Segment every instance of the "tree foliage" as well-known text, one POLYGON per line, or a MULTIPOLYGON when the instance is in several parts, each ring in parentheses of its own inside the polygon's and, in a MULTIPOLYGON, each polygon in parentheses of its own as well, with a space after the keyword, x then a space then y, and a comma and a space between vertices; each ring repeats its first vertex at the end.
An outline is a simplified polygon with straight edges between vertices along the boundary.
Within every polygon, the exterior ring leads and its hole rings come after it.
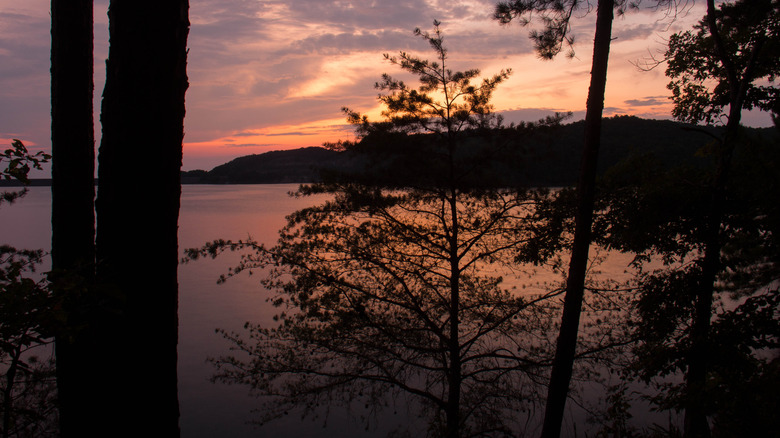
MULTIPOLYGON (((743 333, 738 337, 723 336, 723 322, 729 319, 733 308, 741 312, 740 306, 753 302, 752 295, 764 293, 770 302, 776 291, 772 283, 778 279, 776 241, 776 208, 766 189, 777 186, 776 171, 764 171, 763 162, 777 162, 777 139, 751 139, 740 126, 743 109, 777 110, 777 91, 773 83, 779 67, 777 60, 779 3, 773 0, 728 2, 717 5, 711 0, 707 4, 707 14, 693 32, 678 33, 670 41, 668 74, 676 118, 696 123, 722 121, 726 128, 700 152, 710 158, 710 164, 691 189, 700 196, 690 204, 696 208, 684 215, 675 217, 682 210, 671 208, 669 222, 687 221, 688 246, 677 257, 677 264, 659 275, 656 287, 642 295, 644 300, 653 300, 652 295, 662 291, 683 297, 677 320, 669 320, 651 311, 643 320, 668 324, 672 331, 662 331, 666 336, 648 338, 648 345, 677 348, 677 352, 659 361, 685 374, 684 384, 670 393, 671 405, 685 410, 685 435, 706 437, 721 432, 710 427, 707 416, 728 420, 735 414, 727 408, 731 399, 745 396, 736 386, 719 388, 713 382, 742 382, 744 376, 728 373, 740 367, 723 366, 724 360, 755 363, 755 370, 762 369, 764 348, 735 347, 734 342, 747 347, 757 334, 743 333), (725 388, 730 395, 728 399, 717 397, 725 388), (747 303, 729 301, 747 297, 747 303), (718 349, 737 355, 719 355, 718 349), (664 280, 677 279, 682 282, 669 282, 664 280)), ((755 418, 754 427, 770 429, 766 420, 755 418)), ((754 324, 755 328, 767 328, 767 324, 754 324)))
POLYGON ((263 285, 279 292, 273 303, 284 309, 277 328, 252 327, 253 342, 247 344, 231 334, 231 339, 252 358, 247 364, 233 358, 219 359, 219 380, 247 382, 260 393, 279 397, 270 402, 269 418, 301 405, 310 410, 332 398, 344 404, 357 399, 374 409, 386 401, 388 395, 410 394, 431 422, 431 436, 445 433, 448 415, 462 414, 457 436, 480 432, 484 434, 513 434, 519 425, 510 423, 509 407, 530 409, 537 400, 535 380, 545 362, 551 307, 539 297, 522 297, 511 291, 498 276, 485 269, 491 262, 499 268, 530 239, 529 200, 509 195, 459 201, 457 208, 460 219, 453 225, 447 203, 437 196, 403 193, 393 195, 352 187, 337 195, 333 201, 295 213, 276 246, 246 258, 242 268, 279 265, 271 270, 263 285), (448 233, 454 225, 460 233, 456 244, 448 233), (457 400, 450 397, 454 390, 461 392, 457 400))
POLYGON ((55 407, 54 367, 52 362, 34 353, 51 342, 54 305, 45 280, 35 278, 35 267, 42 262, 43 254, 42 250, 20 250, 7 245, 0 245, 0 363, 4 376, 0 382, 2 423, 0 433, 3 437, 20 436, 56 436, 55 407))
MULTIPOLYGON (((54 306, 46 281, 36 277, 36 268, 42 261, 44 251, 19 249, 6 245, 0 245, 0 366, 2 370, 0 413, 2 417, 0 432, 3 437, 20 436, 54 436, 56 432, 54 405, 53 363, 34 354, 36 350, 49 343, 52 335, 54 306)), ((41 165, 50 159, 49 155, 41 152, 30 154, 20 140, 13 140, 12 147, 0 154, 0 163, 5 162, 0 174, 3 179, 29 184, 29 172, 33 169, 41 169, 41 165)), ((12 202, 27 193, 23 190, 3 193, 2 201, 12 202)))
MULTIPOLYGON (((574 49, 575 39, 572 29, 572 19, 590 12, 600 3, 593 0, 510 0, 498 2, 494 10, 494 18, 504 25, 514 22, 524 26, 532 27, 529 36, 534 43, 536 51, 540 58, 549 60, 557 56, 566 48, 568 57, 575 57, 574 49), (541 25, 536 28, 535 24, 541 25)), ((638 8, 642 0, 617 0, 612 3, 616 13, 623 14, 630 8, 638 8)), ((656 8, 667 8, 666 13, 671 14, 676 13, 679 0, 651 0, 656 8)))
MULTIPOLYGON (((429 43, 438 58, 431 62, 403 52, 385 59, 420 79, 417 89, 386 74, 377 85, 385 108, 383 121, 373 122, 357 112, 345 109, 359 139, 331 145, 366 159, 365 173, 332 176, 319 184, 301 187, 297 195, 325 195, 327 202, 291 214, 276 245, 268 247, 251 242, 218 241, 189 253, 191 259, 228 250, 250 249, 230 275, 257 268, 267 269, 262 283, 276 293, 271 303, 281 308, 275 328, 248 324, 249 339, 239 333, 226 333, 237 353, 216 359, 218 381, 246 384, 265 399, 263 420, 273 419, 297 408, 310 415, 331 404, 364 405, 367 415, 380 409, 388 399, 407 400, 426 418, 429 436, 511 436, 523 433, 525 419, 516 413, 530 415, 539 400, 545 367, 549 364, 556 303, 550 299, 561 291, 542 288, 532 293, 520 293, 511 283, 524 275, 523 263, 544 263, 559 247, 560 230, 550 229, 539 217, 536 205, 547 193, 521 188, 496 189, 482 184, 478 156, 470 153, 477 141, 494 145, 482 152, 504 153, 508 143, 484 136, 500 125, 488 102, 493 91, 509 74, 508 70, 477 82, 479 71, 453 72, 448 67, 448 53, 437 21, 432 32, 414 31, 429 43), (408 173, 383 176, 382 165, 392 160, 406 160, 408 173)), ((510 130, 533 130, 525 125, 510 130)))
POLYGON ((758 137, 740 128, 742 109, 777 110, 777 90, 773 83, 777 70, 777 20, 780 4, 774 1, 714 3, 709 1, 707 14, 694 30, 674 35, 670 40, 667 72, 676 118, 693 123, 724 122, 722 131, 705 130, 696 165, 669 170, 656 167, 646 158, 621 170, 622 183, 607 190, 603 231, 608 234, 612 247, 638 252, 637 265, 645 268, 639 275, 637 373, 646 381, 658 381, 676 374, 684 375, 683 382, 664 383, 656 400, 662 407, 685 410, 685 436, 728 435, 739 429, 758 435, 774 429, 772 417, 764 411, 766 395, 756 391, 755 383, 771 380, 777 363, 768 353, 776 347, 777 315, 778 245, 778 213, 773 194, 777 187, 778 144, 776 136, 758 137), (707 417, 714 417, 712 432, 707 417), (754 414, 745 417, 745 407, 754 414))
MULTIPOLYGON (((34 154, 29 153, 23 143, 17 139, 12 140, 11 147, 0 153, 0 164, 5 166, 0 173, 0 178, 7 181, 15 180, 27 186, 30 182, 28 175, 32 169, 42 170, 42 164, 47 162, 51 159, 50 155, 40 151, 34 154)), ((26 189, 16 191, 3 191, 0 195, 0 206, 4 203, 11 203, 20 198, 26 194, 26 189)))
POLYGON ((672 115, 679 120, 695 123, 710 123, 722 122, 730 106, 748 110, 757 109, 778 113, 778 90, 773 84, 780 69, 780 2, 768 0, 728 2, 720 5, 712 17, 718 30, 714 35, 709 16, 705 17, 691 30, 675 34, 670 37, 666 58, 668 62, 666 74, 671 80, 668 85, 674 105, 672 115), (729 56, 725 59, 721 53, 725 53, 729 56))
MULTIPOLYGON (((674 381, 673 376, 684 375, 689 371, 692 351, 699 341, 694 331, 698 294, 707 281, 704 271, 710 186, 701 182, 710 180, 718 165, 710 156, 700 151, 697 163, 669 169, 657 166, 646 156, 611 170, 604 182, 602 212, 595 226, 598 242, 613 249, 635 253, 638 271, 635 310, 638 317, 634 334, 638 342, 633 370, 641 380, 659 385, 654 400, 663 409, 685 409, 692 397, 689 380, 674 381)), ((714 416, 716 424, 742 425, 745 430, 772 430, 772 419, 756 401, 765 402, 769 395, 757 390, 752 382, 769 380, 776 361, 771 352, 777 348, 779 321, 777 284, 780 255, 777 239, 780 223, 774 194, 779 182, 775 169, 780 155, 776 138, 754 137, 746 137, 737 149, 723 204, 720 226, 721 252, 712 312, 712 325, 706 341, 708 374, 700 396, 707 415, 714 416), (746 417, 740 407, 753 406, 753 415, 746 417)), ((722 428, 714 427, 713 434, 724 433, 722 428)))

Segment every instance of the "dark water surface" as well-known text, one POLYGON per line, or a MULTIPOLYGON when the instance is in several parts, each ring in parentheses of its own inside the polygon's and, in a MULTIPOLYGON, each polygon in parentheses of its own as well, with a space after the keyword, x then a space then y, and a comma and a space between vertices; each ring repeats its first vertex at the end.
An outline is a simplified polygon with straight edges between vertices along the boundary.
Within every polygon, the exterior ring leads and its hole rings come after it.
MULTIPOLYGON (((179 266, 179 395, 182 438, 231 437, 237 438, 265 436, 298 438, 337 436, 385 436, 386 430, 373 429, 366 431, 344 413, 332 412, 326 429, 320 422, 313 422, 293 415, 260 428, 247 424, 258 401, 248 395, 245 387, 214 384, 209 381, 214 369, 205 359, 226 353, 229 345, 214 329, 240 330, 246 321, 271 323, 274 310, 265 300, 269 294, 258 284, 259 276, 240 276, 223 285, 216 285, 216 279, 238 260, 237 255, 229 254, 214 260, 203 260, 179 266)), ((298 187, 294 184, 278 185, 248 185, 244 186, 184 185, 182 191, 179 225, 179 249, 196 247, 215 239, 241 239, 249 236, 260 242, 273 243, 288 214, 312 203, 312 199, 295 199, 286 194, 298 187)), ((4 204, 0 209, 0 242, 20 248, 49 250, 51 237, 51 194, 49 187, 32 187, 26 196, 12 205, 4 204)), ((48 258, 38 271, 44 272, 50 268, 48 258)))
MULTIPOLYGON (((246 423, 252 418, 252 410, 257 404, 257 400, 249 396, 246 387, 211 383, 208 379, 213 374, 213 366, 205 359, 226 353, 230 344, 215 332, 215 328, 240 331, 246 321, 271 324, 276 310, 265 301, 269 294, 259 284, 260 274, 238 276, 221 285, 216 284, 217 278, 238 261, 238 254, 226 254, 214 260, 199 260, 179 267, 179 391, 182 438, 271 436, 292 438, 342 436, 374 436, 385 434, 377 430, 364 431, 360 425, 338 412, 333 412, 326 429, 321 423, 292 415, 259 428, 246 423)), ((285 221, 285 216, 298 209, 312 204, 312 198, 293 198, 287 195, 299 186, 293 184, 274 185, 183 186, 179 230, 179 249, 196 247, 217 238, 237 240, 250 237, 259 242, 273 243, 285 221)))
MULTIPOLYGON (((231 278, 225 285, 216 285, 216 279, 239 260, 237 254, 229 254, 214 260, 201 260, 179 266, 179 392, 182 438, 271 436, 280 438, 383 436, 400 425, 412 426, 412 430, 424 430, 424 424, 416 424, 415 414, 398 408, 398 414, 388 413, 382 420, 382 427, 366 430, 340 410, 332 410, 325 429, 321 421, 303 420, 296 414, 260 428, 247 424, 258 401, 248 395, 246 387, 209 383, 213 368, 205 359, 225 353, 230 345, 215 332, 216 328, 240 331, 246 321, 271 324, 275 310, 265 301, 269 293, 258 284, 260 275, 231 278)), ((313 203, 311 198, 290 198, 287 193, 296 189, 297 184, 280 185, 187 185, 183 186, 179 226, 179 248, 183 250, 219 238, 236 240, 250 236, 260 242, 273 243, 288 214, 313 203)), ((20 248, 50 248, 50 189, 46 187, 33 187, 25 198, 13 205, 0 207, 0 241, 20 248)), ((607 276, 621 276, 627 262, 624 258, 602 266, 607 276)), ((581 423, 573 413, 569 417, 570 423, 581 423)), ((577 431, 581 437, 584 430, 578 424, 577 431)))

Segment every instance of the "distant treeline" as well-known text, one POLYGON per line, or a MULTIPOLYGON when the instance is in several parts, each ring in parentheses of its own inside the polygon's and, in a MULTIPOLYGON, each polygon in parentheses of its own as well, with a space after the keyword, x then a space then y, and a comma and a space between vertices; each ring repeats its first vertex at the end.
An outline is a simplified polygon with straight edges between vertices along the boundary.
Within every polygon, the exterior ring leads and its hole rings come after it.
MULTIPOLYGON (((512 130, 499 136, 505 142, 509 136, 510 146, 516 155, 516 160, 497 159, 490 165, 492 175, 509 185, 521 184, 555 186, 573 185, 579 172, 580 155, 585 122, 579 121, 548 130, 542 135, 513 134, 512 130)), ((643 119, 631 116, 619 116, 603 120, 603 137, 599 160, 599 171, 602 172, 621 161, 633 157, 646 156, 671 165, 693 160, 696 150, 706 145, 712 138, 708 133, 716 132, 718 128, 693 126, 671 121, 643 119)), ((277 151, 240 157, 209 171, 195 170, 182 173, 182 184, 246 184, 305 183, 319 181, 322 169, 333 171, 352 169, 357 165, 355 159, 347 153, 318 147, 308 147, 293 150, 277 151)), ((778 135, 773 128, 747 128, 762 136, 778 135)))
POLYGON ((339 152, 333 151, 320 147, 307 147, 298 149, 281 151, 276 151, 240 157, 214 168, 210 171, 200 170, 195 170, 182 173, 182 184, 265 184, 288 183, 302 183, 313 182, 319 179, 321 167, 338 168, 343 166, 345 155, 339 152))
MULTIPOLYGON (((671 121, 642 119, 634 116, 618 116, 603 120, 602 143, 599 158, 599 171, 603 173, 607 169, 623 160, 644 156, 671 165, 694 160, 697 150, 712 140, 710 133, 715 133, 720 128, 694 126, 671 121)), ((305 183, 319 181, 322 170, 337 171, 353 170, 359 165, 349 153, 318 147, 306 147, 298 149, 268 152, 240 157, 209 170, 195 170, 182 172, 182 184, 260 184, 305 183)), ((514 135, 509 146, 517 156, 514 160, 498 159, 490 165, 493 176, 508 185, 522 184, 541 186, 567 186, 575 183, 579 168, 584 122, 579 121, 548 130, 543 134, 526 138, 523 134, 504 133, 501 138, 514 135)), ((773 128, 746 128, 756 135, 765 137, 778 136, 778 131, 773 128)), ((31 186, 50 186, 51 179, 31 179, 31 186)), ((18 181, 0 180, 0 187, 21 186, 18 181)))
MULTIPOLYGON (((44 178, 46 179, 40 178, 42 179, 30 179, 30 186, 51 186, 52 178, 44 178)), ((21 187, 24 185, 20 181, 13 179, 15 180, 0 180, 0 187, 21 187)))
MULTIPOLYGON (((509 147, 516 156, 514 160, 498 159, 490 164, 492 176, 508 185, 567 186, 575 183, 579 168, 584 122, 579 121, 544 131, 543 135, 528 136, 510 131, 498 136, 505 141, 509 138, 509 147)), ((607 169, 623 160, 644 156, 671 165, 694 160, 698 149, 707 145, 713 139, 708 133, 716 133, 719 128, 694 126, 671 121, 642 119, 634 116, 619 116, 603 120, 602 143, 599 158, 599 171, 603 173, 607 169)), ((337 171, 353 170, 359 164, 349 153, 318 147, 307 147, 291 150, 277 151, 240 157, 209 170, 195 170, 182 172, 182 184, 258 184, 307 183, 319 181, 322 170, 337 171)), ((768 137, 779 135, 775 128, 746 128, 759 136, 768 137)), ((31 179, 31 186, 49 186, 51 179, 31 179)), ((19 182, 0 180, 0 186, 18 186, 19 182)))

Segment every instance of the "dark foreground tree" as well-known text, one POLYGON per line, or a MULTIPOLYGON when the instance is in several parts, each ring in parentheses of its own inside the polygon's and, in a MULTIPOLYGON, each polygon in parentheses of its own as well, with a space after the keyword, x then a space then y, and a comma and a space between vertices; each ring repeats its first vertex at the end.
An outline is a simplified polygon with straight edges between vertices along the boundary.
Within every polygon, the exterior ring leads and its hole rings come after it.
MULTIPOLYGON (((723 248, 721 230, 724 217, 725 191, 734 152, 738 143, 742 110, 756 106, 777 110, 777 90, 756 86, 755 82, 763 78, 773 79, 780 69, 780 1, 741 1, 716 8, 713 0, 708 0, 706 17, 699 28, 697 36, 685 34, 670 42, 670 64, 667 74, 678 81, 672 82, 678 117, 684 117, 686 106, 696 109, 697 105, 689 104, 709 98, 711 103, 704 104, 717 111, 729 106, 724 136, 716 147, 717 167, 709 182, 709 204, 705 210, 707 218, 702 239, 704 243, 700 284, 696 289, 695 308, 686 376, 687 393, 685 427, 685 437, 708 437, 710 433, 706 415, 704 388, 706 384, 710 352, 709 343, 713 298, 718 273, 722 268, 721 252, 723 248), (697 80, 707 74, 716 86, 711 95, 706 89, 696 87, 709 81, 697 80), (692 85, 678 89, 680 83, 692 85)), ((700 121, 712 116, 713 112, 705 110, 691 115, 690 120, 700 121)))
MULTIPOLYGON (((535 14, 542 18, 543 29, 532 31, 531 36, 535 43, 537 51, 543 59, 552 59, 567 45, 571 48, 574 41, 571 31, 571 18, 580 10, 590 11, 592 3, 596 4, 597 15, 592 62, 591 77, 586 105, 585 131, 580 174, 576 189, 577 197, 574 238, 572 243, 564 306, 557 346, 555 363, 551 375, 546 407, 543 437, 551 438, 559 436, 571 379, 584 296, 585 281, 592 228, 598 154, 601 138, 601 125, 607 77, 607 71, 614 11, 622 13, 630 6, 638 4, 622 0, 540 0, 513 0, 497 3, 494 16, 502 25, 517 19, 524 25, 528 25, 535 14)), ((673 8, 678 1, 672 0, 655 0, 655 5, 673 8)))
MULTIPOLYGON (((778 279, 777 208, 772 194, 778 185, 775 168, 778 156, 776 139, 751 137, 739 126, 743 109, 778 110, 778 91, 772 82, 780 70, 780 2, 767 0, 724 3, 717 7, 709 0, 707 14, 694 30, 673 35, 666 53, 675 118, 693 123, 726 121, 720 130, 703 130, 707 144, 699 151, 705 162, 678 175, 653 176, 645 171, 644 185, 625 188, 624 199, 615 199, 609 208, 618 245, 645 254, 659 255, 667 266, 664 270, 644 274, 639 310, 644 324, 640 327, 642 375, 647 379, 677 371, 685 373, 685 383, 666 394, 665 405, 685 410, 684 432, 687 437, 710 437, 710 416, 738 424, 725 406, 737 399, 739 382, 756 379, 774 366, 765 364, 757 352, 771 350, 776 329, 777 290, 772 284, 778 279), (717 382, 731 381, 736 385, 730 389, 717 382), (726 401, 717 394, 730 393, 726 401)), ((738 430, 773 430, 771 425, 755 416, 738 430)), ((754 405, 745 399, 742 405, 754 405)))
POLYGON ((519 418, 518 411, 532 416, 544 384, 542 368, 549 366, 556 305, 550 298, 561 291, 541 289, 525 293, 513 289, 523 277, 524 263, 542 263, 558 249, 560 230, 549 228, 537 215, 537 203, 546 193, 522 188, 497 188, 485 157, 514 156, 505 147, 489 102, 494 89, 509 75, 506 71, 473 84, 479 71, 452 72, 437 22, 433 33, 415 31, 435 49, 436 61, 427 61, 405 53, 385 59, 418 77, 421 84, 417 90, 385 74, 378 86, 386 120, 372 123, 365 116, 346 110, 360 140, 333 145, 355 155, 368 169, 363 173, 332 177, 325 182, 300 188, 299 195, 325 194, 327 202, 291 214, 276 246, 266 247, 250 242, 216 242, 189 253, 191 257, 215 255, 225 250, 251 249, 231 275, 247 269, 268 269, 263 285, 278 293, 271 301, 282 309, 277 327, 248 326, 250 337, 227 332, 237 354, 216 359, 218 381, 246 384, 265 400, 262 420, 270 420, 297 408, 310 415, 333 403, 365 405, 367 415, 399 397, 429 422, 428 436, 523 436, 529 418, 519 418))
MULTIPOLYGON (((601 127, 613 15, 615 0, 598 0, 591 78, 586 106, 585 132, 580 174, 577 186, 577 202, 574 238, 572 246, 560 332, 557 342, 556 356, 550 379, 542 437, 548 438, 559 437, 571 379, 583 300, 594 205, 596 170, 601 131, 601 127)), ((515 17, 539 11, 555 10, 554 17, 542 33, 532 35, 543 58, 550 59, 559 52, 564 41, 572 42, 568 34, 570 17, 580 2, 575 0, 568 2, 551 1, 533 2, 520 0, 509 3, 500 3, 496 9, 496 17, 505 24, 515 17)))
POLYGON ((103 132, 99 153, 96 248, 98 281, 104 306, 96 323, 105 336, 101 346, 100 375, 103 379, 104 403, 95 414, 95 433, 128 436, 145 436, 152 430, 161 436, 178 436, 177 361, 177 226, 179 209, 185 91, 188 86, 186 71, 186 45, 189 27, 187 0, 150 1, 112 0, 109 6, 110 45, 101 117, 103 132))
POLYGON ((63 311, 64 326, 55 343, 58 378, 58 396, 62 437, 80 436, 79 427, 92 421, 93 411, 91 405, 104 402, 94 397, 89 388, 105 385, 102 381, 93 380, 96 376, 88 364, 99 364, 99 345, 89 340, 91 333, 83 328, 88 321, 84 309, 89 307, 87 291, 93 281, 95 267, 94 262, 95 219, 94 212, 95 184, 95 155, 93 109, 93 0, 69 1, 51 0, 52 23, 51 74, 52 147, 54 157, 52 167, 52 271, 49 279, 54 285, 56 297, 63 311))
POLYGON ((52 51, 51 55, 52 121, 52 149, 54 157, 52 164, 52 245, 53 270, 67 270, 94 271, 94 199, 95 193, 94 184, 95 154, 93 112, 93 0, 68 1, 52 0, 52 51))

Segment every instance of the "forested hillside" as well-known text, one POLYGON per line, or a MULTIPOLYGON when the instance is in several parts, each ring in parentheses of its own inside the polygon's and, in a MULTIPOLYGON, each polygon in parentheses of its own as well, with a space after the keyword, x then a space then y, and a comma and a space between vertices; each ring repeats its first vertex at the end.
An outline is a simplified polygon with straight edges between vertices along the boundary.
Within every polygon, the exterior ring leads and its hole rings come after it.
MULTIPOLYGON (((573 184, 579 169, 581 141, 584 131, 584 121, 577 121, 532 137, 511 128, 497 138, 505 143, 515 159, 497 159, 494 164, 495 173, 505 184, 520 184, 562 186, 573 184)), ((693 126, 667 120, 650 120, 629 116, 620 116, 604 120, 602 145, 599 164, 600 173, 622 160, 635 156, 651 156, 666 163, 678 163, 696 159, 695 151, 708 143, 712 139, 706 132, 715 132, 718 128, 693 126)), ((320 147, 308 147, 292 150, 271 152, 240 157, 209 171, 198 170, 183 173, 183 183, 196 184, 238 184, 303 183, 317 181, 322 169, 341 170, 357 165, 353 159, 344 152, 330 150, 320 147)), ((750 128, 759 135, 767 136, 776 135, 771 128, 750 128)))

